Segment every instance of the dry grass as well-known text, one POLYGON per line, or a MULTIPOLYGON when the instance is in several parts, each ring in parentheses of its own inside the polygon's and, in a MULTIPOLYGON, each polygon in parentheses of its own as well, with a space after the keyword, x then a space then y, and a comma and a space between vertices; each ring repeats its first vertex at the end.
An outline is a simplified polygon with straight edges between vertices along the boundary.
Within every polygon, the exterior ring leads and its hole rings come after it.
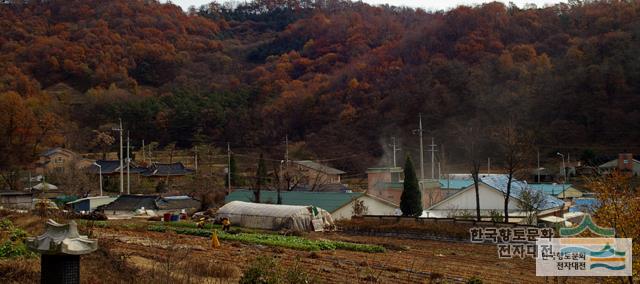
POLYGON ((4 283, 38 283, 40 280, 40 265, 39 258, 16 258, 12 259, 0 259, 0 280, 4 283))

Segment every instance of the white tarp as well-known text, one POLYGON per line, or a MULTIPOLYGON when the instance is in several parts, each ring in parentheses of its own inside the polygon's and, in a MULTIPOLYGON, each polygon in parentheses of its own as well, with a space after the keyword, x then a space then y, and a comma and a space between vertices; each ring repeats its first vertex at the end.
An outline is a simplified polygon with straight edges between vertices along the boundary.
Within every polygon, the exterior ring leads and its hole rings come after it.
POLYGON ((288 229, 296 231, 311 231, 315 229, 312 226, 312 220, 317 219, 321 220, 325 226, 329 226, 333 225, 333 221, 329 212, 320 208, 309 206, 297 206, 253 203, 238 201, 232 201, 220 208, 217 212, 216 218, 221 219, 226 217, 230 220, 232 225, 236 225, 244 227, 272 230, 288 229))

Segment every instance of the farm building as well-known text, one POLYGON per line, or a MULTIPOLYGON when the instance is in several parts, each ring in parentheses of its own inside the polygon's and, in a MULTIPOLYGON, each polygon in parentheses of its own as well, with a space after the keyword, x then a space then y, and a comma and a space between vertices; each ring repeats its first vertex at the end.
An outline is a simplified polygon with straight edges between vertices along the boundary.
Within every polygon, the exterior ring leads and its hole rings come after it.
POLYGON ((94 211, 97 207, 108 204, 116 200, 118 197, 100 196, 96 196, 92 197, 88 197, 79 199, 66 203, 66 204, 71 206, 73 211, 78 213, 81 212, 90 212, 94 211))
POLYGON ((315 230, 320 231, 325 228, 333 226, 333 220, 330 213, 321 208, 313 206, 301 206, 285 205, 265 204, 237 201, 233 201, 228 203, 219 209, 216 215, 216 219, 228 218, 232 223, 243 227, 272 230, 279 230, 284 229, 296 231, 311 231, 315 230))
POLYGON ((154 195, 120 195, 117 199, 110 203, 105 205, 99 206, 96 210, 102 211, 109 219, 128 219, 138 215, 145 215, 149 216, 160 215, 166 213, 186 211, 187 212, 194 212, 200 208, 201 202, 187 196, 162 197, 154 195))
POLYGON ((627 153, 622 153, 618 155, 618 158, 597 166, 601 173, 606 174, 611 172, 615 170, 618 170, 622 172, 628 172, 634 175, 640 175, 640 161, 634 158, 633 154, 627 153))
MULTIPOLYGON (((356 202, 363 204, 367 208, 366 212, 361 212, 361 214, 374 215, 391 215, 398 206, 393 203, 383 199, 364 193, 334 192, 309 192, 285 191, 281 193, 282 205, 313 206, 323 208, 334 216, 334 219, 350 219, 354 214, 353 208, 356 202)), ((254 202, 254 193, 250 190, 236 190, 229 194, 226 199, 226 203, 234 201, 254 202)), ((264 190, 259 194, 261 195, 260 202, 267 204, 277 204, 277 192, 264 190)))
POLYGON ((583 197, 583 192, 577 189, 570 184, 559 184, 555 183, 549 184, 536 184, 530 183, 532 184, 528 184, 529 187, 536 190, 540 190, 546 194, 562 199, 570 199, 583 197))
POLYGON ((331 184, 339 184, 341 181, 341 175, 346 173, 345 172, 310 160, 300 160, 298 161, 293 161, 293 165, 299 173, 301 173, 304 177, 304 184, 310 185, 331 184))
POLYGON ((33 204, 33 194, 29 192, 13 191, 0 191, 0 207, 10 209, 19 209, 28 210, 32 208, 33 204))
MULTIPOLYGON (((475 189, 473 184, 466 188, 428 208, 423 216, 440 218, 453 217, 464 215, 474 216, 476 208, 475 189)), ((506 175, 492 175, 480 177, 479 190, 481 211, 481 215, 486 217, 490 216, 492 212, 504 212, 504 194, 506 191, 508 180, 506 175)), ((527 189, 527 183, 513 180, 511 184, 511 197, 509 201, 508 208, 510 212, 510 221, 521 221, 515 216, 524 216, 528 213, 521 210, 523 202, 520 198, 520 194, 527 189)), ((538 216, 542 217, 561 213, 564 207, 564 202, 552 196, 544 195, 544 199, 539 206, 538 216)))
MULTIPOLYGON (((383 167, 381 168, 369 168, 367 171, 368 186, 367 191, 370 195, 386 200, 394 204, 399 204, 401 195, 403 190, 403 169, 399 167, 383 167)), ((427 208, 431 205, 436 203, 446 197, 446 192, 441 190, 438 180, 425 179, 419 181, 422 198, 423 208, 427 208)))
POLYGON ((52 148, 40 154, 38 160, 35 164, 35 169, 37 174, 44 174, 54 172, 60 173, 72 168, 80 169, 85 168, 91 165, 94 161, 83 158, 79 154, 67 149, 61 148, 52 148))

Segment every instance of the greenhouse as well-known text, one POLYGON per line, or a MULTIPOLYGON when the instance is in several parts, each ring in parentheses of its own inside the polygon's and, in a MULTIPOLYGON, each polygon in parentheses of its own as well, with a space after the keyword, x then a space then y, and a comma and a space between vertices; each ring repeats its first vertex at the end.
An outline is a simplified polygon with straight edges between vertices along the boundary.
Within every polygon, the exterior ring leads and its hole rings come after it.
POLYGON ((320 231, 327 230, 333 227, 333 221, 330 213, 321 208, 310 206, 302 206, 263 204, 238 201, 232 201, 220 208, 217 213, 216 219, 220 220, 227 217, 230 220, 232 225, 258 229, 277 230, 286 229, 296 231, 320 231))

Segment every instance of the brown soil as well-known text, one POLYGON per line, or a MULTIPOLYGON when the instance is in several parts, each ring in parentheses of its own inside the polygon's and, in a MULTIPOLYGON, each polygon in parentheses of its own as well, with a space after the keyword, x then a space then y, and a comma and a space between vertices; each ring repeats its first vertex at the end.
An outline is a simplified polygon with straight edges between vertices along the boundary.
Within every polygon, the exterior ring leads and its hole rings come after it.
MULTIPOLYGON (((306 237, 384 245, 388 252, 380 253, 365 253, 340 250, 330 251, 307 252, 227 241, 221 241, 222 247, 214 249, 210 248, 210 238, 144 231, 120 227, 116 228, 94 228, 93 234, 99 238, 102 250, 83 257, 82 283, 121 283, 125 282, 150 283, 166 282, 173 283, 236 283, 242 273, 257 256, 268 255, 275 257, 286 267, 296 262, 322 282, 329 283, 465 283, 470 277, 477 277, 485 283, 546 283, 544 277, 535 277, 535 263, 533 259, 498 259, 495 245, 452 242, 346 235, 339 233, 313 233, 306 237)), ((29 231, 38 230, 33 217, 13 218, 18 225, 23 219, 30 225, 29 231)), ((597 283, 596 279, 584 278, 570 278, 565 283, 597 283)), ((24 267, 38 269, 37 259, 24 267)), ((38 281, 33 277, 21 283, 38 281)))

